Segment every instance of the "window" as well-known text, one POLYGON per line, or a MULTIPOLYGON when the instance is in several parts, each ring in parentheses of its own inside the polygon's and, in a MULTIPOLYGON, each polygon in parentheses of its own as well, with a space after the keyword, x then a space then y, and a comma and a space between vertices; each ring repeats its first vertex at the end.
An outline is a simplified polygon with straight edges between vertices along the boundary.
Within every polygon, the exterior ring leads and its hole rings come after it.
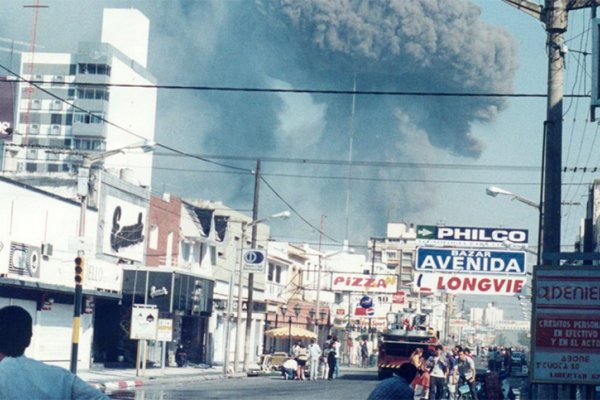
POLYGON ((269 281, 273 282, 274 276, 274 272, 275 268, 274 264, 270 263, 268 265, 268 281, 269 281))
POLYGON ((57 164, 48 164, 47 167, 47 171, 50 172, 58 172, 59 170, 59 165, 57 164))
POLYGON ((33 163, 26 163, 26 171, 29 172, 36 172, 37 170, 37 164, 33 163))
POLYGON ((158 226, 154 225, 151 225, 150 227, 148 245, 150 249, 156 250, 158 247, 158 236, 159 230, 158 226))
POLYGON ((67 98, 69 99, 73 99, 75 96, 75 89, 71 88, 67 90, 67 98))
POLYGON ((62 123, 62 115, 60 114, 51 114, 51 124, 56 125, 61 125, 62 123))
POLYGON ((185 262, 190 262, 191 248, 192 247, 190 243, 183 241, 181 243, 181 252, 182 260, 185 262))
POLYGON ((81 63, 78 66, 78 72, 81 74, 93 74, 104 75, 111 76, 111 66, 104 64, 81 63))
POLYGON ((392 259, 392 260, 397 258, 397 251, 386 251, 386 255, 387 259, 392 259))
POLYGON ((276 268, 276 273, 275 280, 277 283, 281 283, 281 275, 282 267, 279 265, 277 265, 276 268))
POLYGON ((102 124, 103 122, 104 114, 101 112, 93 111, 89 113, 79 112, 75 112, 73 115, 73 124, 102 124))
POLYGON ((382 252, 380 251, 375 251, 374 250, 373 255, 374 262, 381 262, 382 254, 382 252))

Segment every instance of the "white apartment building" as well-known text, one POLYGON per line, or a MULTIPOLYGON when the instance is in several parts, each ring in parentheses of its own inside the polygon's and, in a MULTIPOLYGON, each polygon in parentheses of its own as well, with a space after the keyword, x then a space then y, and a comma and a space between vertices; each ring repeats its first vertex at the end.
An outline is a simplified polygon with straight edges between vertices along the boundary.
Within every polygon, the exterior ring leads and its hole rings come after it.
MULTIPOLYGON (((149 33, 149 21, 140 11, 133 9, 104 9, 100 42, 81 42, 76 53, 24 53, 21 58, 19 74, 25 79, 34 81, 39 88, 26 83, 19 83, 17 91, 15 129, 12 140, 4 148, 2 171, 6 172, 27 173, 47 173, 72 172, 81 161, 81 153, 108 151, 154 140, 157 89, 153 88, 115 87, 110 84, 147 85, 155 84, 155 78, 146 70, 149 33)), ((149 186, 151 181, 152 154, 138 154, 116 155, 104 160, 104 168, 119 172, 126 171, 129 181, 144 186, 149 186)))

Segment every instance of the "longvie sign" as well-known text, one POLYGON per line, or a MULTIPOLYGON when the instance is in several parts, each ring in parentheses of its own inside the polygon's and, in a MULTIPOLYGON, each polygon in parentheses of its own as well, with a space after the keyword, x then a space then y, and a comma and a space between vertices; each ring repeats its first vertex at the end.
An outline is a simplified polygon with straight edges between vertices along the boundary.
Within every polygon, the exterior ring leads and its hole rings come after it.
POLYGON ((396 293, 397 289, 397 279, 396 275, 370 275, 347 273, 332 273, 332 290, 335 291, 361 292, 374 293, 396 293))
POLYGON ((571 267, 537 267, 535 273, 533 330, 532 369, 532 382, 564 384, 588 384, 596 385, 600 378, 600 270, 596 267, 571 267))
POLYGON ((424 273, 416 273, 414 278, 413 285, 416 290, 436 292, 439 291, 448 293, 459 294, 507 295, 514 296, 522 293, 526 283, 526 276, 520 276, 492 275, 472 274, 470 275, 464 274, 433 273, 428 272, 424 273))

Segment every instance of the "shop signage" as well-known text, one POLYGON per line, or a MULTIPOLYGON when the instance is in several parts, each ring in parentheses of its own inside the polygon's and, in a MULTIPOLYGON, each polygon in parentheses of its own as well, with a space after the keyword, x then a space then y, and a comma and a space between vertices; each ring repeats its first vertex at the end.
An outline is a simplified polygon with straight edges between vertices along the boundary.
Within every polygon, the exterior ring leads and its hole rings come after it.
POLYGON ((417 273, 413 282, 415 290, 428 291, 441 291, 449 293, 462 294, 476 294, 515 295, 523 293, 526 282, 526 277, 518 277, 502 275, 476 275, 437 273, 417 273))
POLYGON ((482 247, 505 247, 506 243, 510 243, 524 245, 528 244, 528 230, 522 229, 492 228, 470 227, 437 226, 427 225, 417 225, 417 244, 431 244, 455 246, 482 247))
POLYGON ((478 274, 494 274, 525 275, 526 271, 526 253, 522 251, 485 250, 477 249, 456 249, 434 248, 421 247, 417 249, 415 269, 421 272, 444 272, 478 274))
POLYGON ((379 293, 395 293, 397 290, 397 275, 370 275, 347 273, 332 273, 332 290, 335 291, 360 292, 379 293))
POLYGON ((600 379, 600 270, 596 267, 566 266, 541 266, 536 268, 534 282, 534 298, 532 366, 532 382, 542 383, 596 385, 600 379))

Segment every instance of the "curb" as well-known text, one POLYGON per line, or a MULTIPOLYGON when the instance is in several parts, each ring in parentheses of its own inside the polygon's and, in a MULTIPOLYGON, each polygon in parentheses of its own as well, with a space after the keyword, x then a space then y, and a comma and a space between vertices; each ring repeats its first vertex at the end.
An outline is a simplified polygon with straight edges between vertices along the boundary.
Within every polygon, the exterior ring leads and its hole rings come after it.
POLYGON ((104 393, 109 394, 116 391, 129 390, 145 386, 149 386, 170 381, 174 382, 186 380, 193 378, 197 380, 201 380, 206 381, 224 379, 237 379, 246 377, 245 373, 239 373, 227 375, 219 374, 190 374, 171 376, 163 376, 132 380, 122 380, 99 383, 90 383, 90 385, 98 389, 104 393))

